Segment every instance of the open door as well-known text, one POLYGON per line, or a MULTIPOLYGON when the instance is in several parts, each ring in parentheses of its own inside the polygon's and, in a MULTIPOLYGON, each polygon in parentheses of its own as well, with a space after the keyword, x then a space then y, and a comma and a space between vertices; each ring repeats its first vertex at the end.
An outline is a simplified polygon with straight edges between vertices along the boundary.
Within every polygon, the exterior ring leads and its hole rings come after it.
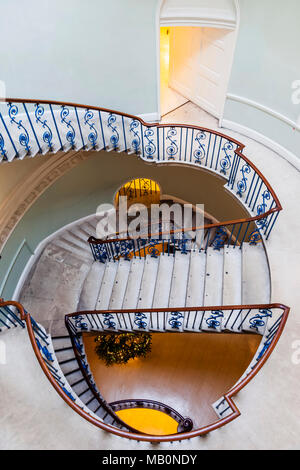
POLYGON ((177 26, 175 27, 170 27, 169 78, 169 87, 187 99, 193 102, 216 117, 221 117, 225 101, 227 88, 232 60, 233 51, 235 43, 235 32, 227 29, 204 27, 177 26))

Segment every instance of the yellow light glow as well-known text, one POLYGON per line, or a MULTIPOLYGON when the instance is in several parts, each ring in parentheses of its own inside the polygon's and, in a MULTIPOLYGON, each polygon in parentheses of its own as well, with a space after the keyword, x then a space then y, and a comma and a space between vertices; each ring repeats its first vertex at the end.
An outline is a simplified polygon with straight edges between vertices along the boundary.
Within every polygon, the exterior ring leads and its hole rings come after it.
POLYGON ((127 196, 128 200, 128 207, 132 205, 132 204, 141 203, 148 207, 152 204, 159 204, 160 200, 160 189, 158 184, 154 181, 147 178, 139 178, 128 182, 122 186, 116 195, 115 200, 115 205, 118 206, 120 196, 127 196))
POLYGON ((124 422, 138 430, 145 433, 155 435, 166 435, 178 433, 177 432, 178 423, 175 420, 165 413, 158 410, 154 410, 146 408, 132 408, 118 411, 116 413, 124 422))

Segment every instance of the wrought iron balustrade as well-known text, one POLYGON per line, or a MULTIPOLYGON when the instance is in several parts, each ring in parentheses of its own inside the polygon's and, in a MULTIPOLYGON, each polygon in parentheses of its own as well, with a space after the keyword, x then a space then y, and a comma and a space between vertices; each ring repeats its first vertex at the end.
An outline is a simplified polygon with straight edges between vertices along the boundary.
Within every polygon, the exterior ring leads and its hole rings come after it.
MULTIPOLYGON (((121 429, 103 422, 95 417, 77 404, 72 392, 63 380, 58 370, 55 366, 54 353, 50 348, 48 335, 42 327, 36 323, 30 314, 25 311, 22 305, 16 302, 0 300, 0 309, 7 307, 12 310, 22 323, 22 327, 25 323, 34 352, 43 371, 57 392, 72 409, 89 422, 97 427, 120 436, 140 441, 161 442, 175 441, 204 435, 227 424, 239 416, 240 412, 231 398, 247 385, 258 372, 271 354, 280 337, 289 314, 289 308, 281 304, 224 306, 166 309, 162 309, 107 311, 78 312, 66 315, 65 320, 74 337, 90 329, 88 325, 96 325, 99 330, 99 316, 116 315, 120 317, 138 313, 144 313, 159 316, 166 319, 166 314, 173 313, 180 313, 185 320, 194 322, 197 327, 197 320, 191 318, 191 314, 198 314, 204 321, 206 313, 216 321, 216 311, 223 322, 227 323, 233 331, 234 323, 239 322, 240 327, 244 328, 247 321, 251 331, 262 334, 262 341, 250 366, 242 378, 221 399, 218 406, 221 410, 219 414, 220 418, 215 422, 201 428, 188 431, 182 430, 176 434, 167 436, 151 436, 133 431, 121 429), (257 331, 257 328, 262 328, 261 321, 264 321, 264 330, 257 331), (278 316, 272 316, 276 311, 278 316), (272 324, 268 323, 272 317, 272 324)), ((215 322, 210 324, 205 322, 213 330, 217 331, 217 326, 215 322)), ((173 324, 174 330, 178 332, 179 324, 173 324)), ((181 322, 181 317, 177 319, 181 322)))
POLYGON ((27 100, 8 98, 0 100, 0 161, 11 161, 16 158, 22 158, 27 155, 33 156, 37 154, 54 153, 59 151, 98 150, 114 151, 137 154, 143 160, 160 164, 170 163, 187 165, 208 170, 223 177, 226 183, 226 188, 236 196, 250 213, 251 217, 243 220, 243 226, 252 221, 256 224, 256 231, 253 235, 253 239, 268 238, 282 208, 275 193, 266 179, 256 167, 243 153, 244 145, 231 137, 217 131, 190 125, 178 124, 148 124, 136 116, 108 109, 71 103, 41 100, 27 100))
POLYGON ((256 228, 253 220, 243 221, 220 223, 182 229, 170 230, 166 232, 160 232, 148 235, 144 234, 137 238, 129 236, 124 237, 124 233, 120 234, 117 238, 104 239, 98 239, 94 237, 89 237, 88 241, 94 259, 103 263, 110 261, 115 261, 122 258, 129 260, 133 257, 138 259, 147 255, 156 258, 161 255, 175 256, 176 251, 186 254, 192 251, 206 251, 210 247, 218 251, 225 247, 233 246, 231 247, 241 249, 245 241, 251 245, 256 245, 262 242, 262 237, 260 233, 256 228))

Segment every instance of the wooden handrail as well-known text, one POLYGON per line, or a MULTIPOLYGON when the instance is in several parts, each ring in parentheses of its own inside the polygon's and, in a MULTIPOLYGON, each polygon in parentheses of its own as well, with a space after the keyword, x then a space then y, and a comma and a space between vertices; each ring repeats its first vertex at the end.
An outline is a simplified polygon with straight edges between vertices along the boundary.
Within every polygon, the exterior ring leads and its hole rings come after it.
POLYGON ((120 116, 127 117, 138 121, 143 125, 149 128, 153 127, 156 128, 164 128, 171 127, 188 128, 201 131, 208 132, 212 134, 217 135, 225 139, 229 140, 237 145, 237 148, 234 152, 244 160, 259 176, 263 181, 268 190, 272 195, 276 205, 275 210, 278 211, 282 210, 282 207, 277 196, 268 181, 258 169, 243 153, 245 145, 233 138, 227 135, 215 130, 193 125, 186 124, 168 123, 163 124, 157 123, 148 123, 139 117, 134 115, 111 109, 96 106, 92 106, 76 103, 51 100, 30 99, 26 99, 6 97, 7 98, 0 98, 0 102, 15 103, 22 103, 41 104, 63 106, 86 109, 105 112, 119 115, 120 116))
MULTIPOLYGON (((225 394, 224 397, 227 401, 233 411, 232 414, 209 425, 195 430, 180 434, 180 437, 175 435, 169 436, 151 437, 151 441, 158 442, 177 440, 194 437, 206 434, 230 422, 236 418, 241 414, 234 402, 233 403, 232 397, 245 387, 255 376, 262 367, 273 351, 281 335, 287 320, 289 314, 290 308, 282 304, 276 303, 270 304, 237 305, 221 306, 190 307, 176 308, 156 308, 146 309, 106 310, 84 311, 67 314, 66 317, 73 317, 78 315, 99 314, 122 314, 127 313, 176 312, 178 311, 183 312, 198 311, 221 310, 266 309, 281 309, 283 312, 279 327, 273 337, 269 347, 248 375, 225 394)), ((139 440, 148 440, 142 438, 139 440)), ((131 438, 136 439, 132 435, 131 438)))
POLYGON ((135 313, 142 312, 140 313, 171 312, 175 312, 180 311, 184 312, 193 311, 199 311, 222 310, 235 310, 258 309, 269 309, 276 308, 285 310, 290 308, 282 304, 276 303, 272 303, 270 304, 256 304, 234 305, 212 306, 186 307, 178 307, 156 308, 125 309, 105 310, 87 310, 79 311, 71 313, 65 315, 65 317, 74 317, 79 316, 85 314, 87 315, 92 314, 110 314, 135 313))
MULTIPOLYGON (((281 211, 283 209, 272 208, 272 209, 258 216, 253 217, 234 220, 224 222, 220 222, 212 224, 208 224, 200 226, 187 228, 183 228, 172 230, 165 232, 158 232, 154 234, 151 234, 151 238, 153 237, 167 235, 173 235, 177 233, 182 233, 192 231, 214 229, 212 228, 224 227, 232 225, 238 225, 249 222, 249 224, 261 219, 268 217, 272 213, 281 211)), ((87 241, 91 244, 103 244, 142 238, 146 238, 142 235, 138 237, 111 238, 105 239, 97 239, 96 237, 90 236, 87 241)))
MULTIPOLYGON (((26 321, 28 333, 34 352, 43 371, 53 387, 57 392, 70 407, 82 417, 97 427, 119 436, 140 441, 156 442, 156 443, 182 440, 204 435, 227 424, 237 418, 241 414, 234 402, 233 403, 232 397, 248 384, 258 372, 264 364, 274 349, 281 335, 288 317, 290 308, 282 304, 276 303, 270 304, 223 306, 184 308, 180 308, 181 311, 194 310, 220 310, 256 308, 277 308, 283 310, 283 315, 278 329, 275 334, 269 347, 265 353, 252 370, 247 377, 246 377, 227 393, 224 396, 233 411, 232 414, 213 423, 195 430, 178 434, 159 436, 153 436, 131 433, 124 431, 97 420, 84 411, 67 396, 55 381, 48 369, 37 346, 31 321, 30 314, 25 312, 23 307, 20 303, 12 301, 0 302, 0 306, 14 306, 18 310, 21 319, 26 321)), ((83 313, 124 313, 123 309, 116 311, 100 311, 78 312, 66 315, 67 317, 79 315, 83 313)), ((147 312, 152 311, 179 311, 173 308, 171 309, 148 309, 147 312)), ((142 310, 133 309, 126 312, 141 312, 142 310)))
MULTIPOLYGON (((210 228, 225 227, 225 231, 231 225, 235 227, 236 225, 250 223, 254 223, 260 220, 266 219, 271 216, 269 223, 261 228, 264 228, 267 240, 276 220, 277 216, 272 220, 275 213, 279 213, 282 209, 282 207, 277 196, 268 181, 260 171, 243 153, 245 146, 237 140, 227 135, 215 130, 193 125, 169 123, 162 124, 158 123, 148 123, 139 117, 134 115, 111 109, 95 106, 90 106, 82 104, 70 102, 47 100, 26 99, 6 97, 8 98, 0 98, 0 102, 5 102, 9 104, 18 103, 40 105, 52 105, 64 107, 70 107, 74 108, 77 114, 77 109, 92 110, 108 113, 131 119, 136 121, 148 128, 154 128, 161 129, 173 127, 210 133, 236 145, 234 152, 236 156, 249 166, 254 171, 254 176, 258 178, 267 190, 269 194, 273 199, 269 210, 253 217, 243 218, 229 221, 206 225, 203 227, 192 227, 185 230, 199 230, 202 228, 208 229, 210 228), (272 226, 268 232, 269 225, 272 226)), ((117 240, 113 239, 104 241, 91 238, 89 242, 93 244, 112 243, 117 240)), ((171 230, 170 234, 175 234, 181 231, 181 229, 171 230)), ((127 237, 117 239, 120 240, 127 240, 127 237)), ((238 160, 237 168, 240 165, 238 160)), ((162 236, 166 233, 162 231, 162 236)), ((153 236, 159 235, 155 233, 153 236)), ((236 237, 232 235, 233 239, 236 237)), ((125 152, 128 150, 125 148, 125 152)), ((79 128, 80 125, 78 120, 79 128)))
POLYGON ((145 399, 125 399, 121 400, 117 400, 108 404, 117 410, 117 411, 125 409, 133 409, 137 408, 156 409, 162 411, 168 415, 172 415, 172 418, 176 420, 179 425, 185 424, 183 423, 187 421, 190 426, 190 430, 193 426, 193 422, 191 418, 182 416, 180 413, 170 406, 163 403, 155 400, 145 399), (134 404, 136 406, 130 406, 130 404, 134 404), (144 406, 145 404, 150 406, 144 406))
POLYGON ((93 395, 101 406, 107 412, 112 416, 116 422, 125 427, 131 432, 140 434, 140 432, 126 423, 117 415, 113 411, 108 403, 103 400, 101 400, 98 394, 94 388, 91 384, 90 379, 86 371, 82 365, 80 355, 76 348, 74 341, 73 335, 71 329, 68 324, 66 317, 65 325, 70 337, 71 342, 74 354, 79 367, 82 374, 89 388, 93 395))

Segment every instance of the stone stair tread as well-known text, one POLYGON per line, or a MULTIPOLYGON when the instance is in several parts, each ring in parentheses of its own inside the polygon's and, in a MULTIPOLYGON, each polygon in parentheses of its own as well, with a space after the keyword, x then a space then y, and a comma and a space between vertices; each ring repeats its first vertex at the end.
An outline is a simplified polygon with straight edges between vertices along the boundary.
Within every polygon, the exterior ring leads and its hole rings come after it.
POLYGON ((133 258, 131 261, 129 273, 122 308, 125 309, 133 309, 137 308, 138 300, 139 293, 143 274, 144 269, 145 257, 139 258, 133 258))
POLYGON ((94 262, 91 267, 89 272, 84 282, 79 301, 77 311, 92 310, 96 309, 96 305, 99 295, 101 285, 105 269, 105 263, 94 262))
POLYGON ((223 300, 222 298, 223 305, 240 305, 242 301, 242 281, 241 277, 242 261, 242 253, 240 248, 238 247, 229 246, 224 248, 224 261, 223 284, 223 300))
POLYGON ((105 269, 101 285, 99 292, 98 299, 96 305, 96 310, 107 310, 109 306, 109 303, 112 290, 114 281, 116 274, 118 266, 118 262, 109 262, 105 264, 105 269))
POLYGON ((271 289, 270 284, 270 275, 268 263, 263 244, 258 244, 254 246, 244 242, 242 249, 242 302, 244 305, 257 304, 266 304, 270 302, 270 293, 271 289))
POLYGON ((155 258, 147 255, 145 261, 143 275, 141 283, 139 295, 138 299, 137 308, 152 308, 153 297, 158 268, 159 261, 159 257, 155 258))
MULTIPOLYGON (((157 275, 158 270, 159 258, 154 257, 147 255, 145 259, 143 274, 141 282, 140 287, 137 305, 137 309, 152 308, 153 298, 157 275)), ((148 331, 150 327, 150 316, 148 313, 144 313, 141 320, 144 329, 148 331)), ((140 330, 139 318, 135 314, 134 325, 134 329, 140 330)))
MULTIPOLYGON (((199 252, 199 250, 191 251, 189 274, 187 288, 186 307, 199 307, 203 306, 204 298, 205 279, 206 269, 206 255, 204 251, 199 252)), ((185 313, 184 330, 191 331, 199 329, 200 323, 202 317, 201 312, 191 311, 192 312, 185 313)))
MULTIPOLYGON (((170 292, 169 303, 169 308, 176 308, 185 307, 186 298, 187 284, 189 274, 190 258, 190 253, 186 254, 182 254, 180 251, 176 251, 175 255, 173 273, 170 292)), ((179 311, 180 312, 171 312, 167 314, 166 325, 166 330, 174 330, 175 328, 182 331, 184 323, 184 318, 185 314, 179 311)))
POLYGON ((174 262, 174 257, 166 254, 159 257, 159 260, 157 276, 152 305, 153 308, 167 308, 169 304, 169 299, 172 279, 174 262))
MULTIPOLYGON (((173 271, 174 263, 174 259, 173 255, 167 256, 169 255, 165 254, 159 257, 158 271, 156 281, 153 299, 152 308, 167 308, 169 304, 170 291, 171 287, 173 271)), ((152 326, 153 329, 163 331, 165 327, 166 315, 156 315, 152 315, 154 324, 152 326)))
POLYGON ((130 261, 124 259, 120 259, 115 277, 111 295, 109 303, 109 310, 120 309, 122 308, 125 293, 129 274, 130 268, 130 261))
POLYGON ((190 258, 190 254, 183 254, 179 251, 176 251, 175 256, 173 272, 169 301, 169 307, 185 307, 186 297, 187 283, 189 272, 190 258))
POLYGON ((205 281, 206 265, 206 256, 204 252, 196 250, 191 252, 190 263, 190 267, 188 280, 186 300, 186 306, 189 307, 203 306, 204 294, 205 281))
POLYGON ((206 272, 205 281, 204 306, 218 306, 222 305, 222 295, 223 273, 223 249, 218 250, 214 250, 212 247, 208 247, 207 252, 206 272))
POLYGON ((74 256, 76 256, 81 259, 89 260, 93 260, 91 251, 90 253, 84 249, 76 245, 69 240, 66 240, 61 237, 54 240, 53 240, 52 244, 61 248, 70 253, 74 256))

